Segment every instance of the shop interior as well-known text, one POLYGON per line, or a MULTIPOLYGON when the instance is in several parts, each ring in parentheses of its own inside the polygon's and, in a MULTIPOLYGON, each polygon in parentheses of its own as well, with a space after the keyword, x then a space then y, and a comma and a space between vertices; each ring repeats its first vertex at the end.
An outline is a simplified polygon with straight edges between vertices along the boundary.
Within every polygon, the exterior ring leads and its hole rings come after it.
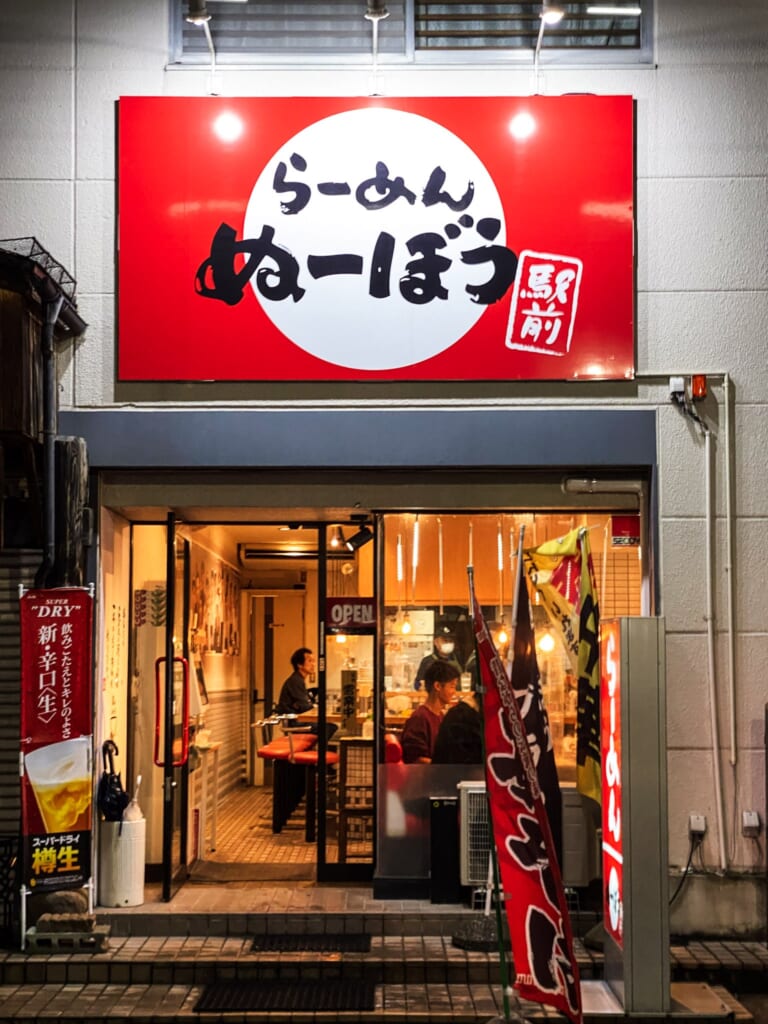
MULTIPOLYGON (((424 841, 427 792, 452 791, 461 780, 482 779, 482 766, 403 764, 399 740, 406 720, 426 697, 418 669, 440 634, 450 638, 461 670, 458 700, 471 696, 473 640, 467 612, 467 564, 473 564, 476 591, 500 653, 511 629, 518 542, 531 548, 580 526, 588 530, 602 617, 641 614, 644 580, 639 514, 606 511, 339 513, 332 520, 260 521, 258 513, 234 522, 189 522, 130 522, 106 510, 102 516, 103 594, 101 736, 117 741, 127 786, 141 777, 140 802, 147 821, 146 879, 157 879, 168 856, 182 881, 274 881, 371 878, 374 862, 388 874, 429 872, 429 851, 424 841), (316 655, 315 671, 305 682, 318 703, 294 722, 274 716, 282 685, 292 671, 291 654, 304 646, 316 655), (374 620, 339 628, 324 618, 325 601, 370 599, 374 620), (172 825, 168 824, 162 763, 169 750, 176 766, 172 825), (166 701, 165 672, 169 620, 171 624, 174 662, 172 693, 166 701), (166 716, 173 718, 171 748, 163 749, 166 716), (172 565, 173 593, 166 587, 172 565)), ((576 686, 568 660, 535 594, 530 595, 543 697, 548 711, 561 787, 572 788, 575 780, 576 686)))

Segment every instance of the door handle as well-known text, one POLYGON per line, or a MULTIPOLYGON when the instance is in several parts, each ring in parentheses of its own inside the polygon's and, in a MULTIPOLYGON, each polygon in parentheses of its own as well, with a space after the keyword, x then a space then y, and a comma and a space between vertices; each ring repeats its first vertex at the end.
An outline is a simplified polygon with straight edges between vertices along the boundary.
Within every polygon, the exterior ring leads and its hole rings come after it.
MULTIPOLYGON (((172 761, 172 767, 180 767, 187 763, 189 750, 189 708, 190 704, 189 685, 189 665, 187 659, 175 656, 172 660, 174 664, 178 661, 182 666, 182 743, 180 759, 172 761)), ((155 659, 155 713, 154 764, 159 767, 166 767, 165 761, 160 758, 160 724, 161 690, 160 665, 168 660, 164 655, 155 659)))

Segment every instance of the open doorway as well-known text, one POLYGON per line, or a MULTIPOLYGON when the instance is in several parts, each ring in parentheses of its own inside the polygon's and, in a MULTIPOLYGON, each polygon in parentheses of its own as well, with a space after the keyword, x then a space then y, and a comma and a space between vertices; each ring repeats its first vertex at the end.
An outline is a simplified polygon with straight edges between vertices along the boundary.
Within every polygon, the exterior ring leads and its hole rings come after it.
MULTIPOLYGON (((369 742, 370 779, 366 833, 339 845, 338 783, 344 739, 362 735, 363 717, 371 715, 375 627, 370 621, 366 636, 350 636, 348 646, 325 649, 324 610, 328 599, 361 596, 373 609, 373 535, 362 514, 355 512, 337 522, 209 523, 128 523, 130 553, 123 568, 129 575, 129 686, 105 698, 105 734, 120 733, 129 778, 142 777, 141 801, 147 822, 147 878, 156 880, 166 873, 167 789, 157 755, 157 736, 162 727, 164 670, 157 667, 165 648, 170 604, 166 568, 173 563, 172 655, 189 670, 188 693, 178 672, 174 676, 168 706, 184 717, 189 744, 174 751, 173 865, 181 863, 192 881, 310 881, 321 875, 324 863, 349 865, 340 872, 346 878, 373 869, 373 745, 369 742), (311 704, 294 720, 280 712, 281 687, 296 671, 296 653, 310 652, 314 663, 304 682, 311 704), (343 685, 354 675, 351 709, 346 707, 343 685)), ((114 516, 107 534, 119 548, 117 520, 114 516)), ((119 585, 111 572, 108 586, 114 597, 119 585)), ((116 641, 108 634, 107 649, 116 641)))

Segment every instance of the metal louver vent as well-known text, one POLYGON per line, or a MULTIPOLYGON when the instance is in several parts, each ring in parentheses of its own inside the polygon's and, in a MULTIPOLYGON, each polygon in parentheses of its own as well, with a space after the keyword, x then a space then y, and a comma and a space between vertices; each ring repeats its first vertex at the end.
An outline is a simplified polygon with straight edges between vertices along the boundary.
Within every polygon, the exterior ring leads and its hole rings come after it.
POLYGON ((485 886, 487 882, 490 852, 490 839, 488 806, 485 782, 462 782, 458 784, 459 790, 460 846, 460 881, 463 886, 485 886))
MULTIPOLYGON (((420 50, 452 50, 535 49, 540 25, 541 3, 486 3, 457 0, 417 0, 415 16, 416 48, 420 50)), ((559 23, 547 26, 542 41, 542 48, 575 50, 596 49, 638 49, 641 45, 641 16, 593 15, 586 10, 596 1, 585 2, 561 4, 567 14, 559 23)))
MULTIPOLYGON (((246 3, 211 3, 208 9, 211 16, 209 25, 218 63, 246 63, 265 58, 288 60, 293 56, 323 58, 356 56, 368 60, 371 52, 371 24, 363 17, 367 5, 359 0, 339 0, 321 4, 314 0, 299 0, 295 2, 261 2, 250 0, 246 3)), ((378 31, 378 54, 402 54, 405 35, 405 3, 401 0, 388 3, 389 17, 380 21, 378 31)), ((185 21, 183 15, 186 5, 182 0, 179 11, 183 60, 195 58, 205 63, 209 60, 206 38, 199 28, 185 21)))
MULTIPOLYGON (((218 64, 290 63, 300 58, 305 63, 361 63, 371 59, 371 23, 364 18, 367 0, 335 0, 326 4, 311 0, 248 0, 237 2, 207 0, 210 32, 218 64)), ((536 49, 542 2, 521 3, 483 2, 476 0, 387 0, 388 17, 378 22, 378 53, 384 61, 406 63, 441 55, 448 59, 486 59, 489 54, 529 56, 536 49)), ((649 30, 652 22, 652 0, 630 4, 629 0, 619 0, 618 8, 640 8, 643 13, 593 14, 587 9, 599 5, 599 0, 582 0, 561 5, 567 14, 559 24, 547 26, 542 39, 543 51, 565 51, 575 63, 602 63, 608 54, 617 59, 651 60, 649 30)), ((206 37, 199 27, 186 21, 187 0, 176 0, 172 28, 171 60, 186 63, 209 63, 209 53, 206 37)))

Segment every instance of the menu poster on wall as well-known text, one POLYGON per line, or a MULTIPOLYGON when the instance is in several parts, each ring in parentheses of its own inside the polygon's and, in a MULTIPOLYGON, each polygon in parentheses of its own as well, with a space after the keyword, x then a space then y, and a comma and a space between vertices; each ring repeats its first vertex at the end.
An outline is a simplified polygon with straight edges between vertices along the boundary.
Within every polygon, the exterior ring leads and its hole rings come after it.
POLYGON ((121 97, 119 104, 118 378, 122 381, 561 380, 633 378, 634 369, 634 104, 630 96, 394 98, 121 97))
POLYGON ((22 791, 22 883, 31 890, 79 888, 91 877, 92 784, 92 695, 91 668, 93 599, 89 590, 80 587, 25 591, 20 602, 21 654, 21 750, 23 758, 22 791))

